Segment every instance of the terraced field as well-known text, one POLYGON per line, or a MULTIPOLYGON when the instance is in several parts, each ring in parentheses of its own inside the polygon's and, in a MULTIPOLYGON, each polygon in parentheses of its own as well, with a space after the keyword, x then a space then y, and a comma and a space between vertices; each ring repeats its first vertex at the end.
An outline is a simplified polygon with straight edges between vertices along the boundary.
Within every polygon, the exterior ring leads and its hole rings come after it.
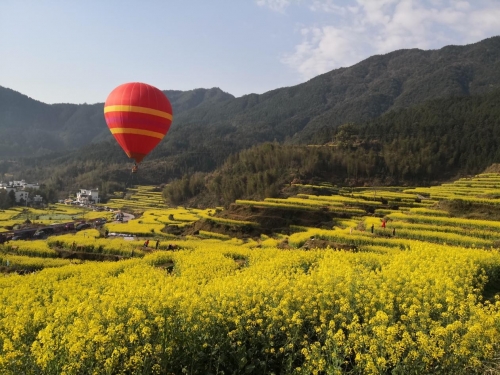
POLYGON ((61 204, 54 204, 45 209, 41 209, 21 207, 16 207, 6 210, 0 210, 0 232, 6 232, 14 229, 28 220, 32 223, 40 225, 48 225, 69 222, 77 220, 90 220, 104 217, 108 220, 112 218, 112 214, 108 212, 99 212, 77 207, 61 204))
MULTIPOLYGON (((500 224, 486 213, 495 214, 500 196, 500 174, 484 174, 431 188, 342 188, 318 186, 325 195, 301 194, 289 198, 258 201, 237 201, 230 210, 167 208, 152 187, 137 187, 125 200, 113 200, 108 206, 142 213, 128 223, 108 223, 100 230, 93 229, 51 237, 44 241, 14 241, 1 245, 0 312, 0 373, 87 374, 95 373, 166 374, 188 373, 307 374, 449 374, 498 373, 500 344, 500 224), (257 235, 266 220, 294 223, 294 216, 312 217, 319 212, 317 225, 291 224, 279 233, 257 235), (458 214, 448 208, 463 204, 471 211, 458 214), (121 235, 104 237, 104 230, 121 235)), ((0 225, 21 220, 29 213, 17 209, 0 212, 0 225)))
POLYGON ((162 192, 157 190, 155 186, 140 186, 129 188, 124 198, 118 199, 111 199, 106 205, 106 206, 117 209, 122 209, 130 211, 143 211, 147 209, 165 208, 165 203, 162 197, 162 192))

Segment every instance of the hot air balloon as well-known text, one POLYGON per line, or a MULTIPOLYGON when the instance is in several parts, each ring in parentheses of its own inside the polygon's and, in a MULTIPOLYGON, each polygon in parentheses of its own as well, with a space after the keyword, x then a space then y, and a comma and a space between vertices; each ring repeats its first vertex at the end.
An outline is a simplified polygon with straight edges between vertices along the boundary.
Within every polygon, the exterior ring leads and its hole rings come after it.
POLYGON ((145 83, 133 82, 120 85, 113 90, 107 98, 104 107, 104 114, 106 122, 111 132, 128 157, 136 161, 132 172, 136 173, 138 164, 152 151, 168 132, 172 121, 172 107, 167 97, 158 89, 145 83))

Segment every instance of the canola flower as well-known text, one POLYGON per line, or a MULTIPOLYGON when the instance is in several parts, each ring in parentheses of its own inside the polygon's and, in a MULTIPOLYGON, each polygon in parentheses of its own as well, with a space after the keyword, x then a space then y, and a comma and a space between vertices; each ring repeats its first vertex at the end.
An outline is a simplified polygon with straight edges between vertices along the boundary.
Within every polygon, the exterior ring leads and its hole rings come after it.
POLYGON ((31 241, 27 241, 22 240, 0 245, 0 251, 14 254, 19 255, 23 255, 32 257, 53 258, 57 257, 58 253, 56 251, 49 247, 48 242, 43 240, 31 241))
POLYGON ((208 231, 200 230, 199 233, 200 236, 204 238, 213 238, 223 240, 227 240, 231 239, 231 237, 227 235, 221 234, 216 232, 212 232, 208 231))
MULTIPOLYGON (((304 201, 299 203, 297 202, 289 201, 285 199, 280 200, 278 199, 272 199, 266 198, 265 201, 237 200, 235 204, 252 206, 259 207, 273 207, 287 209, 296 209, 310 211, 316 211, 318 208, 318 204, 308 204, 307 200, 302 200, 304 201)), ((325 204, 322 206, 328 207, 328 210, 334 212, 343 212, 351 214, 363 214, 366 212, 364 210, 356 208, 337 206, 339 205, 328 205, 329 201, 325 199, 325 204)))
MULTIPOLYGON (((112 208, 121 209, 128 208, 139 211, 143 211, 149 209, 154 209, 158 207, 164 207, 165 205, 161 192, 153 191, 157 188, 153 186, 140 186, 133 188, 128 188, 126 192, 131 193, 128 197, 128 199, 115 198, 110 200, 106 205, 112 208)), ((122 193, 117 193, 117 195, 123 195, 123 191, 122 193)))
POLYGON ((483 291, 488 282, 498 280, 500 261, 499 253, 414 242, 411 250, 388 254, 354 253, 319 250, 311 251, 245 248, 238 243, 190 240, 191 249, 174 252, 158 252, 143 258, 111 263, 74 265, 44 270, 32 275, 0 277, 0 373, 86 374, 129 373, 137 374, 192 373, 283 373, 287 374, 342 373, 347 372, 368 374, 403 373, 426 373, 459 374, 482 373, 483 363, 493 359, 500 348, 500 302, 484 302, 483 291), (174 266, 169 273, 160 266, 167 263, 174 266))
POLYGON ((428 188, 421 187, 404 190, 404 193, 413 193, 429 195, 433 198, 452 200, 459 200, 474 203, 481 203, 498 205, 499 201, 498 198, 500 195, 500 174, 492 174, 486 175, 478 175, 471 179, 464 178, 448 184, 443 184, 439 186, 427 187, 428 188))
POLYGON ((141 219, 135 219, 129 221, 125 223, 109 223, 105 224, 105 228, 109 230, 109 232, 126 233, 135 235, 140 236, 145 236, 164 235, 162 229, 166 226, 161 223, 150 223, 152 222, 145 223, 141 223, 141 219))
POLYGON ((216 211, 215 209, 203 209, 188 208, 179 207, 175 208, 168 208, 160 210, 149 210, 144 213, 144 215, 152 215, 157 217, 157 221, 166 224, 192 223, 198 220, 204 216, 208 216, 216 211))
MULTIPOLYGON (((414 230, 417 234, 421 231, 443 232, 448 233, 454 233, 460 235, 464 235, 469 236, 472 238, 477 238, 489 240, 495 240, 500 239, 500 235, 499 231, 483 229, 460 226, 443 225, 435 226, 437 225, 427 224, 411 223, 403 221, 390 221, 389 226, 392 228, 414 230)), ((425 240, 426 238, 423 234, 420 239, 425 240)))
MULTIPOLYGON (((127 241, 120 237, 100 238, 98 230, 93 229, 89 230, 81 231, 74 234, 68 234, 57 236, 52 236, 46 241, 48 246, 53 247, 92 253, 109 254, 113 255, 141 257, 145 254, 142 248, 143 242, 139 240, 131 241, 127 241)), ((36 243, 38 241, 32 241, 32 243, 36 243)))
MULTIPOLYGON (((72 263, 72 261, 64 259, 39 258, 24 256, 19 256, 7 254, 0 254, 0 265, 7 268, 9 270, 18 271, 16 270, 29 271, 33 271, 40 270, 45 268, 60 267, 68 265, 72 263)), ((77 262, 75 260, 75 265, 77 262)))
POLYGON ((395 212, 389 215, 389 218, 396 220, 400 220, 407 221, 411 223, 422 223, 426 224, 447 225, 451 225, 465 227, 469 227, 490 230, 496 230, 500 229, 500 223, 496 221, 490 220, 481 220, 471 219, 452 217, 430 216, 422 215, 410 215, 408 214, 395 212))
POLYGON ((19 212, 14 210, 0 210, 0 222, 12 219, 13 218, 19 214, 19 212))
POLYGON ((252 222, 250 221, 236 220, 212 216, 206 213, 199 213, 200 218, 222 224, 237 226, 258 226, 258 223, 252 222))
MULTIPOLYGON (((79 374, 275 373, 290 374, 396 374, 419 373, 463 374, 484 373, 485 364, 497 361, 500 345, 500 301, 492 295, 500 279, 500 256, 498 252, 464 248, 489 244, 498 228, 495 222, 450 218, 443 212, 428 207, 433 201, 407 209, 406 214, 391 210, 376 209, 376 214, 389 214, 398 236, 390 237, 380 229, 380 217, 360 217, 339 221, 334 229, 295 227, 296 232, 288 236, 262 236, 260 241, 231 239, 219 234, 200 231, 207 239, 188 236, 183 240, 164 240, 156 226, 188 224, 214 212, 183 209, 149 209, 160 195, 137 187, 131 200, 145 213, 131 224, 116 224, 119 232, 128 227, 147 237, 160 237, 162 250, 173 244, 177 251, 158 251, 148 255, 138 248, 143 242, 100 238, 97 230, 51 237, 48 241, 29 241, 25 251, 53 251, 50 246, 68 248, 75 242, 87 251, 140 257, 113 263, 68 264, 66 260, 6 254, 0 254, 1 265, 44 270, 28 276, 8 275, 0 278, 0 373, 79 374), (331 250, 281 250, 276 248, 284 239, 294 248, 312 237, 356 245, 361 252, 353 253, 331 250), (348 229, 364 223, 377 225, 375 232, 348 229), (434 245, 427 241, 444 242, 461 246, 434 245)), ((296 198, 274 202, 247 202, 253 204, 307 206, 307 201, 345 209, 344 204, 371 204, 369 191, 356 199, 344 196, 296 198)), ((407 200, 405 195, 387 191, 395 199, 407 200)))
POLYGON ((447 211, 434 209, 424 208, 418 207, 420 208, 410 208, 409 211, 410 213, 415 214, 434 216, 449 216, 449 214, 447 211))

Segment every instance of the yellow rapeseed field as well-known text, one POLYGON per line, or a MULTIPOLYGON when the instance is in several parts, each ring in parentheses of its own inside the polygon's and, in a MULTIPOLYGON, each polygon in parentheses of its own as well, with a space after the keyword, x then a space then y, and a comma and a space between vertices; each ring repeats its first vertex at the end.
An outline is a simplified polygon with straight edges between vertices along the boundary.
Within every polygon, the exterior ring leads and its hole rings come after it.
MULTIPOLYGON (((214 216, 220 209, 163 208, 161 193, 151 186, 129 189, 125 199, 116 199, 109 206, 134 208, 138 217, 127 223, 109 223, 100 231, 94 229, 52 236, 48 240, 12 241, 0 246, 0 364, 0 374, 171 374, 482 374, 499 367, 500 339, 500 281, 499 224, 495 221, 452 217, 439 206, 432 206, 440 199, 461 199, 494 205, 500 196, 500 174, 485 174, 432 188, 344 189, 331 196, 298 195, 287 199, 236 202, 244 205, 314 210, 325 207, 343 217, 321 224, 321 228, 292 225, 280 234, 241 239, 206 230, 190 231, 196 235, 175 238, 164 232, 165 225, 185 226, 203 218, 234 227, 253 223, 214 216), (59 250, 75 249, 80 252, 121 255, 116 263, 57 259, 59 250), (132 234, 141 238, 104 237, 104 231, 132 234), (314 249, 315 240, 329 241, 330 249, 314 249), (336 250, 337 245, 352 245, 350 252, 336 250), (17 271, 34 272, 23 276, 12 273, 17 271), (149 248, 142 247, 145 239, 150 239, 149 248), (311 250, 300 249, 306 242, 311 250)), ((50 210, 23 212, 23 208, 0 212, 0 226, 49 211, 55 214, 82 215, 82 209, 57 205, 50 210)), ((86 218, 104 214, 86 212, 86 218)))
POLYGON ((485 302, 483 292, 489 280, 497 280, 500 260, 497 252, 456 248, 415 242, 410 250, 387 254, 265 249, 250 249, 238 245, 211 240, 199 242, 196 248, 174 252, 158 252, 140 259, 110 263, 74 265, 44 270, 32 275, 0 278, 0 373, 5 374, 137 374, 228 373, 340 374, 346 372, 363 374, 410 373, 468 374, 484 370, 483 364, 495 358, 500 342, 500 302, 485 302), (171 272, 163 267, 170 264, 171 272))

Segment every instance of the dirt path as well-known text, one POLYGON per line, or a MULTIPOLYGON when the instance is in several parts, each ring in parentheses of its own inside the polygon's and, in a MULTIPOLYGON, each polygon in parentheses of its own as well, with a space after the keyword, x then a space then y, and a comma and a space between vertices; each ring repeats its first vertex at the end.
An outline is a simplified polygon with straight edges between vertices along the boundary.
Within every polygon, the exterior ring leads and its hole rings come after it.
POLYGON ((122 222, 125 223, 135 218, 135 216, 129 213, 123 212, 122 211, 123 216, 123 220, 121 221, 115 220, 114 223, 118 223, 122 222))

